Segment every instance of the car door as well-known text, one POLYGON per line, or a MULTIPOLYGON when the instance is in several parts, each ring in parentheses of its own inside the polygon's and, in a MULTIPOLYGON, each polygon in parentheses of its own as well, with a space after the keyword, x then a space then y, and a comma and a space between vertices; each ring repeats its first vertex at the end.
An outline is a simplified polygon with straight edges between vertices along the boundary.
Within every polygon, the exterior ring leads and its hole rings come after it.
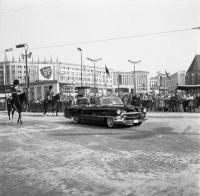
POLYGON ((93 106, 89 106, 83 109, 82 118, 84 120, 98 122, 102 120, 101 113, 101 112, 100 108, 96 105, 91 105, 93 106))

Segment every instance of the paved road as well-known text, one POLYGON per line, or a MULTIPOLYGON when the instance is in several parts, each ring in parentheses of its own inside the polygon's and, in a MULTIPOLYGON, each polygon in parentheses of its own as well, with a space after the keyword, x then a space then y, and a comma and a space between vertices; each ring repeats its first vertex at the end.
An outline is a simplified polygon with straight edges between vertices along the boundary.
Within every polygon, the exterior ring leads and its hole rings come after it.
POLYGON ((90 125, 87 124, 75 125, 69 120, 65 119, 61 114, 57 117, 48 116, 44 117, 40 114, 28 113, 23 113, 23 126, 9 125, 7 116, 5 112, 0 112, 0 196, 83 196, 87 195, 96 196, 102 196, 106 195, 113 196, 179 196, 200 195, 200 150, 200 114, 194 113, 148 113, 149 119, 139 127, 108 129, 104 126, 90 125))

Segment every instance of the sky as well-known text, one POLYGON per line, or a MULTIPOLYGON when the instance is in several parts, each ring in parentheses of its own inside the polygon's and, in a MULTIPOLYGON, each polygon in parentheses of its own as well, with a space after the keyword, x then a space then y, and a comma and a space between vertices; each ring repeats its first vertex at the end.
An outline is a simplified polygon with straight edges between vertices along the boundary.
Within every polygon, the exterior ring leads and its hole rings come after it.
POLYGON ((62 62, 80 64, 80 52, 77 47, 81 48, 83 52, 83 64, 92 65, 92 62, 88 61, 87 56, 93 59, 102 58, 96 65, 102 67, 106 65, 109 69, 113 69, 117 71, 133 71, 133 64, 129 63, 128 59, 133 61, 142 60, 136 66, 136 70, 149 71, 151 76, 155 75, 159 71, 164 72, 166 71, 172 74, 180 70, 187 71, 195 55, 200 53, 200 30, 195 30, 191 28, 200 26, 200 0, 13 0, 0 0, 0 61, 4 61, 4 51, 8 48, 14 48, 12 52, 7 53, 8 59, 12 59, 12 56, 18 60, 20 55, 23 51, 14 47, 18 44, 28 43, 28 51, 31 52, 35 61, 39 59, 48 61, 52 58, 55 62, 57 58, 62 62))

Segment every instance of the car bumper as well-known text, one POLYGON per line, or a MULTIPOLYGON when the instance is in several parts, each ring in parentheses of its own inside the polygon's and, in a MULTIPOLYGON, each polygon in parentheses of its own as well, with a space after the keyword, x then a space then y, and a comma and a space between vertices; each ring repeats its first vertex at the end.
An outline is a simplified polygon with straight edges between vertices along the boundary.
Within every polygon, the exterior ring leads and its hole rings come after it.
POLYGON ((119 125, 120 124, 127 125, 131 125, 138 124, 143 122, 143 119, 128 119, 128 120, 124 118, 115 117, 113 120, 114 124, 119 125))

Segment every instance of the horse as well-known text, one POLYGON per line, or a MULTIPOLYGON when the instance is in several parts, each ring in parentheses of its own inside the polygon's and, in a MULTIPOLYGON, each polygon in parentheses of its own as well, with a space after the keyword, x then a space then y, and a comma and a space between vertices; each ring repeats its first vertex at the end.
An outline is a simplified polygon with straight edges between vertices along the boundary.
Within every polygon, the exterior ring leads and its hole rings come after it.
POLYGON ((26 93, 24 92, 20 94, 14 93, 12 93, 12 99, 10 96, 7 100, 7 108, 9 119, 9 120, 12 124, 14 117, 14 113, 16 109, 18 112, 18 117, 17 124, 18 124, 22 125, 21 114, 23 108, 23 104, 28 102, 27 101, 26 93), (10 116, 11 115, 11 111, 12 113, 12 120, 10 116))
POLYGON ((52 99, 49 99, 48 97, 44 99, 44 114, 43 112, 44 116, 47 112, 50 105, 52 113, 53 116, 54 112, 56 112, 56 116, 58 116, 59 107, 60 101, 60 93, 59 93, 54 96, 52 96, 52 99))

